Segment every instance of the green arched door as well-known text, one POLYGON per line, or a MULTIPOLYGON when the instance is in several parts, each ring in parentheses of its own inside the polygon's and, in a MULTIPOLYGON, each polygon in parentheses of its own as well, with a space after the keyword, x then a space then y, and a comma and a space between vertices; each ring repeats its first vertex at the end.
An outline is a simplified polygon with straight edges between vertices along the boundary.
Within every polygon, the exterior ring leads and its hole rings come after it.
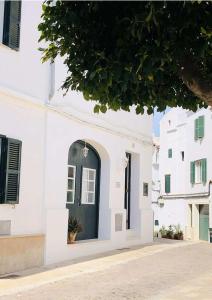
POLYGON ((100 173, 100 159, 98 154, 94 148, 90 145, 86 143, 86 147, 88 148, 88 153, 86 157, 84 157, 83 152, 83 148, 85 147, 85 143, 82 141, 77 141, 71 145, 69 150, 68 163, 68 182, 67 203, 66 205, 69 210, 69 215, 77 218, 82 226, 82 232, 77 235, 77 240, 93 239, 98 237, 98 227, 99 205, 99 195, 100 173))

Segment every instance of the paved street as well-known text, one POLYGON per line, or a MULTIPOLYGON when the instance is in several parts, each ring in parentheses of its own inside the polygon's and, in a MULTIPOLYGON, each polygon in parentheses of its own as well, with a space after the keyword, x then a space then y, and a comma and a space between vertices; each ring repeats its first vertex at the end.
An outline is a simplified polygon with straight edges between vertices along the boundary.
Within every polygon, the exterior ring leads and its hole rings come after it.
POLYGON ((202 299, 212 299, 212 245, 205 242, 201 242, 165 241, 142 247, 137 247, 114 251, 104 256, 100 256, 83 260, 76 260, 72 262, 57 266, 57 268, 43 268, 29 272, 25 272, 19 273, 20 277, 4 278, 0 279, 0 300, 58 300, 87 299, 153 299, 169 300, 174 299, 202 299))

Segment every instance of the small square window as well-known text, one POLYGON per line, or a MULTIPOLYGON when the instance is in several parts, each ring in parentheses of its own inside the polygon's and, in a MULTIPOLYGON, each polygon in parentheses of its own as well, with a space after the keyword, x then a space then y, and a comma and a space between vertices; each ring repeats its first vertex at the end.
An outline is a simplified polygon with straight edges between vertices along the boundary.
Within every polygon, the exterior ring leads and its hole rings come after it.
POLYGON ((148 196, 148 183, 143 183, 143 196, 148 196))

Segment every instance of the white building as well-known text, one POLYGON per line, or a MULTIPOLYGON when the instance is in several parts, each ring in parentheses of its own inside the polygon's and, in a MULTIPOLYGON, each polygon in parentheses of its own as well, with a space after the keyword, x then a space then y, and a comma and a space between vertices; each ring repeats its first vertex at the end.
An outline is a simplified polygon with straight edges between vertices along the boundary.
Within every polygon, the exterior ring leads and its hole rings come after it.
POLYGON ((29 267, 58 262, 64 260, 137 244, 151 242, 153 229, 152 225, 151 194, 147 192, 151 190, 152 117, 146 116, 136 116, 134 112, 113 112, 97 115, 93 113, 93 103, 84 101, 81 94, 70 92, 64 97, 59 89, 66 75, 66 70, 59 58, 54 65, 40 63, 41 53, 37 50, 39 34, 37 30, 41 13, 41 2, 22 1, 21 6, 17 0, 8 4, 1 0, 0 5, 0 132, 1 157, 0 172, 0 274, 11 272, 29 267), (68 218, 69 214, 78 218, 84 230, 78 236, 79 241, 72 245, 67 244, 68 218), (89 149, 87 157, 83 156, 82 148, 89 149))
POLYGON ((210 109, 202 109, 195 113, 178 108, 169 111, 162 119, 160 123, 160 147, 159 170, 159 175, 161 187, 160 192, 160 197, 158 201, 158 205, 154 204, 155 219, 159 219, 159 228, 163 225, 167 227, 171 224, 175 225, 180 224, 186 239, 203 240, 208 240, 208 228, 212 226, 210 202, 211 197, 210 192, 210 181, 212 178, 212 151, 211 153, 212 137, 211 131, 212 123, 212 113, 210 109))

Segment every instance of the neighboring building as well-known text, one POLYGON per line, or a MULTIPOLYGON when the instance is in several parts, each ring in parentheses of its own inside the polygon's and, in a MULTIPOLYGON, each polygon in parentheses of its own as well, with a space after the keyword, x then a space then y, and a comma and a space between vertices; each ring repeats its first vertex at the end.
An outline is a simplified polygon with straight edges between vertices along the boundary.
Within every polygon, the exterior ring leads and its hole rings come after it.
POLYGON ((159 227, 165 226, 181 224, 186 239, 201 240, 208 240, 208 228, 212 227, 212 223, 210 203, 211 199, 210 190, 210 181, 212 178, 212 151, 211 153, 212 137, 211 131, 212 123, 212 113, 210 109, 202 109, 195 113, 178 108, 169 111, 162 119, 160 125, 160 148, 159 171, 159 176, 161 184, 160 197, 158 201, 158 205, 154 205, 154 212, 155 210, 159 221, 159 227))
POLYGON ((80 93, 70 92, 64 97, 60 87, 66 75, 66 68, 58 58, 54 64, 40 62, 41 54, 37 49, 42 46, 38 44, 39 34, 37 30, 41 13, 41 2, 0 1, 0 8, 0 135, 0 246, 1 251, 0 266, 0 274, 40 265, 53 263, 81 256, 152 241, 152 223, 153 215, 151 207, 151 188, 152 118, 146 115, 138 116, 133 112, 110 112, 97 115, 93 113, 93 103, 85 101, 80 93), (76 216, 82 224, 83 230, 78 236, 78 240, 85 240, 71 245, 67 244, 68 215, 76 216))
POLYGON ((155 233, 157 233, 159 229, 160 223, 159 225, 160 207, 158 201, 159 201, 160 193, 160 186, 159 167, 159 162, 160 146, 159 137, 153 137, 153 147, 152 166, 152 206, 154 214, 154 229, 155 233))

